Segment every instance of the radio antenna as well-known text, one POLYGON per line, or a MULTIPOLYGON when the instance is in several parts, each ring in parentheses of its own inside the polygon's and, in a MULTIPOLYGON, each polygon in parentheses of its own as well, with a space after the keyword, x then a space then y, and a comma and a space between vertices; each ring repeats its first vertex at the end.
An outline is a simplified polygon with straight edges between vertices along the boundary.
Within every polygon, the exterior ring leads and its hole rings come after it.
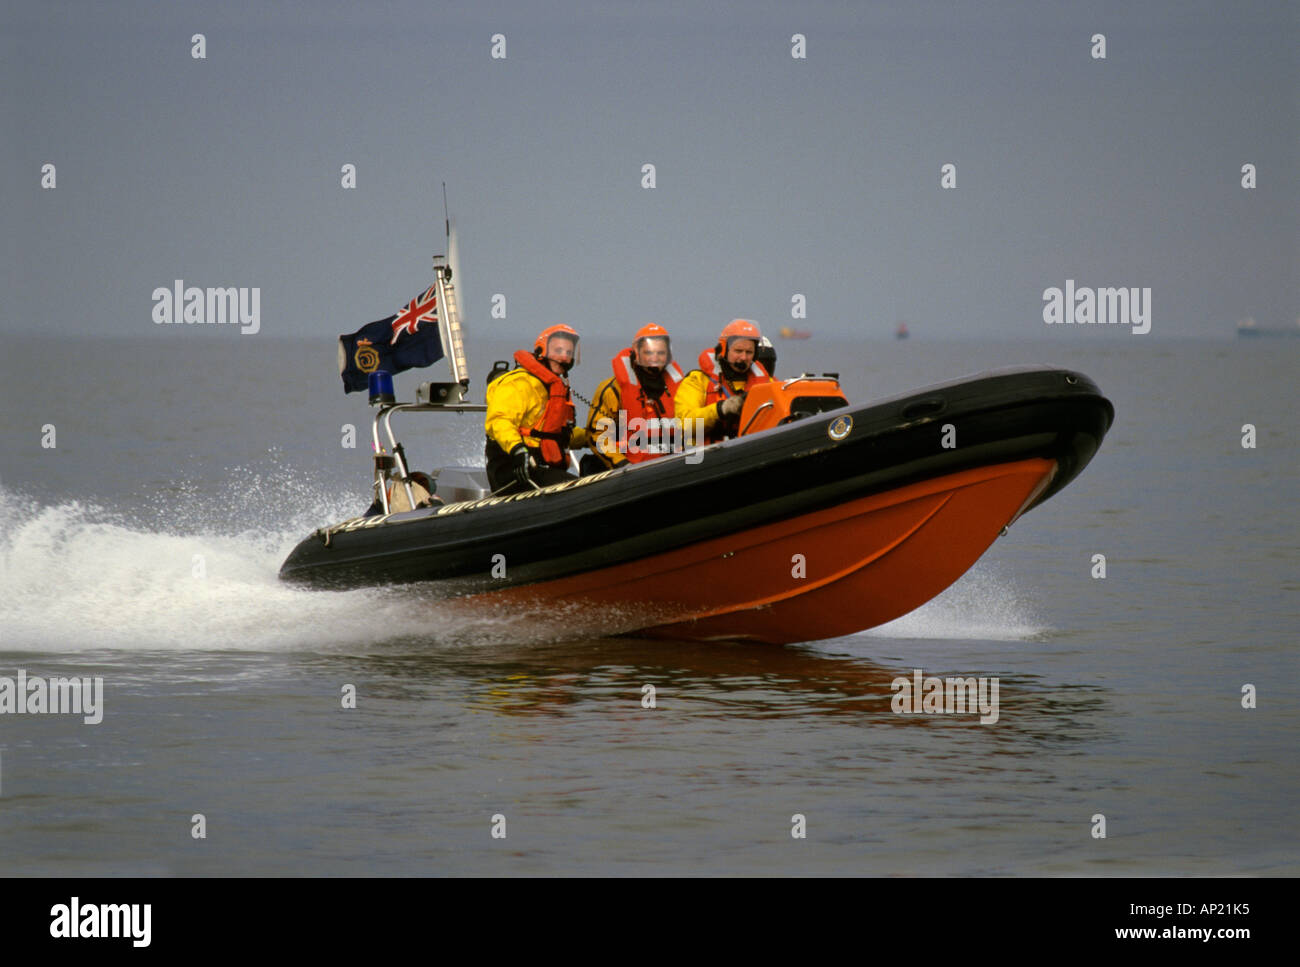
POLYGON ((445 181, 442 184, 442 188, 444 203, 445 236, 447 241, 448 254, 450 254, 450 239, 449 212, 447 203, 446 186, 445 181))

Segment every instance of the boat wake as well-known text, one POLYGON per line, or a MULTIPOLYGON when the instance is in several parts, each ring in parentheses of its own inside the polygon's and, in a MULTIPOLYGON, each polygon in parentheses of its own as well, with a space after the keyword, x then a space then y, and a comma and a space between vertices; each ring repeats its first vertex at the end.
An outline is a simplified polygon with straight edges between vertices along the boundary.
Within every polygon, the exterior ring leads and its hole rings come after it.
POLYGON ((245 519, 206 519, 198 508, 231 507, 209 497, 189 501, 168 495, 166 520, 157 519, 161 508, 135 508, 127 513, 76 501, 46 506, 7 490, 0 490, 0 651, 69 653, 103 649, 238 651, 363 651, 381 640, 414 635, 430 638, 429 604, 397 591, 374 589, 317 593, 287 586, 278 580, 279 563, 305 529, 357 513, 357 496, 297 494, 292 518, 280 516, 273 529, 255 523, 278 512, 274 480, 238 481, 245 502, 238 512, 245 519))

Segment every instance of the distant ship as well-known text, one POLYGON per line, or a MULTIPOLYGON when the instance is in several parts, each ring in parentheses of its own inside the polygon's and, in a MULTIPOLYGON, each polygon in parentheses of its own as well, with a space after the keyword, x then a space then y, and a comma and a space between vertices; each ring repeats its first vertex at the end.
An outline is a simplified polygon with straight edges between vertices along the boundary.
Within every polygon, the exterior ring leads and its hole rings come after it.
POLYGON ((1300 337, 1300 319, 1298 319, 1296 325, 1292 327, 1260 327, 1253 318, 1247 318, 1237 323, 1237 336, 1249 338, 1266 337, 1300 337))
POLYGON ((900 340, 909 338, 909 332, 905 323, 900 322, 897 330, 896 331, 896 339, 900 340))
POLYGON ((779 337, 784 339, 799 340, 805 340, 811 338, 812 334, 810 331, 794 329, 790 327, 781 327, 778 332, 779 337))

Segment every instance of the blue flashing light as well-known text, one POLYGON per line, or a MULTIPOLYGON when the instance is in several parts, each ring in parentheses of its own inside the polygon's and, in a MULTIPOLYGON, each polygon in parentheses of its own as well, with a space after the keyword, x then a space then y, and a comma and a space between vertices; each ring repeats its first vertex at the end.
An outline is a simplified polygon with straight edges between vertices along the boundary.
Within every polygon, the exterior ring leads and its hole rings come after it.
POLYGON ((369 401, 370 405, 395 403, 393 377, 391 373, 380 369, 370 373, 368 379, 369 401))

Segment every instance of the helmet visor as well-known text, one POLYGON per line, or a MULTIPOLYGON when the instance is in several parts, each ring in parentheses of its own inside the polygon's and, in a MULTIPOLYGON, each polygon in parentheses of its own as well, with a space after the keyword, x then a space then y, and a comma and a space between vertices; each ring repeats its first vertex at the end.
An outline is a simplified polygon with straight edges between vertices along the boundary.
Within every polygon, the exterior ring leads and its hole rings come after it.
POLYGON ((664 369, 672 359, 669 337, 644 337, 636 341, 635 350, 635 362, 644 369, 664 369))
POLYGON ((555 333, 548 338, 544 355, 547 359, 571 366, 579 364, 581 360, 580 340, 575 336, 567 333, 555 333))

